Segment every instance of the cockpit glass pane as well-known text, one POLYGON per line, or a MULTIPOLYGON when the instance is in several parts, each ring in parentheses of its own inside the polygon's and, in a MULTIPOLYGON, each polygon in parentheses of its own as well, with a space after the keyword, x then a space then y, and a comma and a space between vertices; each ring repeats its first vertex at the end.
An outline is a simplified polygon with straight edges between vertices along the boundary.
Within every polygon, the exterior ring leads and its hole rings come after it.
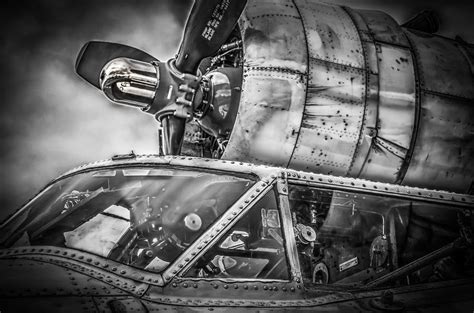
POLYGON ((197 238, 255 182, 251 179, 222 173, 166 168, 135 167, 137 168, 117 168, 98 170, 78 174, 58 181, 47 188, 24 207, 13 217, 0 226, 0 247, 44 245, 72 248, 89 252, 140 268, 157 272, 161 272, 197 238))
POLYGON ((230 230, 199 259, 192 266, 185 275, 187 277, 198 278, 235 279, 258 279, 289 280, 288 264, 286 260, 285 243, 280 215, 274 190, 271 190, 254 205, 230 230))
POLYGON ((387 195, 375 195, 318 188, 309 186, 294 185, 290 186, 289 199, 295 233, 299 259, 304 281, 308 285, 332 284, 358 286, 408 285, 474 276, 474 250, 469 242, 474 224, 471 211, 448 204, 422 200, 397 198, 387 195))

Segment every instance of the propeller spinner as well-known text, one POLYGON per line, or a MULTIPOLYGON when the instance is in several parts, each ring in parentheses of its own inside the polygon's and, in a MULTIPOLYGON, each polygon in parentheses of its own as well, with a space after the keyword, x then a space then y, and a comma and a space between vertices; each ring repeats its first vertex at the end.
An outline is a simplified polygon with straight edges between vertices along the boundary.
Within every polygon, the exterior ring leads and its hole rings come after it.
POLYGON ((176 155, 180 153, 186 122, 192 119, 196 105, 202 100, 201 75, 198 71, 199 64, 205 58, 215 54, 228 38, 235 26, 246 4, 246 0, 197 0, 193 5, 185 27, 184 33, 176 59, 172 59, 166 62, 161 62, 141 50, 121 44, 95 41, 89 42, 81 49, 76 62, 76 72, 87 81, 96 87, 102 89, 108 98, 115 102, 140 108, 144 111, 155 115, 156 119, 160 122, 163 129, 163 153, 176 155))

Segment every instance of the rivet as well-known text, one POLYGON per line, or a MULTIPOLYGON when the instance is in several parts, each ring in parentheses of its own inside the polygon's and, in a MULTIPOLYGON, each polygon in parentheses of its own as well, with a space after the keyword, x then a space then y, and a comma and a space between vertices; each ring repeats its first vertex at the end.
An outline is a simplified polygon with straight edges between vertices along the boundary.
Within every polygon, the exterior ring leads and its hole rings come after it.
POLYGON ((92 262, 92 260, 93 259, 89 258, 85 261, 90 262, 92 262))
POLYGON ((258 286, 255 285, 254 288, 256 290, 258 290, 258 286))
POLYGON ((238 289, 238 285, 234 285, 234 289, 238 289))
POLYGON ((300 289, 301 289, 301 285, 297 285, 297 288, 300 289))
POLYGON ((245 284, 243 288, 246 290, 248 289, 248 286, 246 285, 245 284))
POLYGON ((296 281, 298 283, 300 283, 300 278, 297 278, 296 281))
POLYGON ((273 289, 273 291, 277 291, 278 289, 278 287, 274 286, 273 289))
POLYGON ((264 290, 267 290, 268 288, 265 284, 263 287, 264 290))
POLYGON ((226 283, 223 287, 224 289, 228 289, 228 285, 226 283))
POLYGON ((294 289, 296 288, 292 287, 289 289, 293 292, 296 290, 294 289))
POLYGON ((194 288, 197 288, 198 286, 195 282, 193 285, 194 288))
POLYGON ((183 264, 179 264, 178 266, 179 268, 183 268, 184 265, 183 264))
POLYGON ((112 271, 116 272, 114 271, 117 271, 117 269, 118 268, 114 267, 113 266, 112 271))
POLYGON ((217 289, 218 287, 217 283, 216 285, 215 283, 213 286, 214 289, 217 289))
POLYGON ((191 259, 188 258, 185 258, 184 261, 187 262, 191 259))
POLYGON ((85 258, 83 256, 79 256, 80 261, 81 260, 85 258))
POLYGON ((176 283, 172 283, 173 288, 174 287, 177 287, 177 284, 176 283))
POLYGON ((187 283, 183 283, 183 287, 186 288, 188 287, 188 284, 187 283))
POLYGON ((124 274, 126 274, 126 272, 127 271, 123 270, 119 273, 124 274))

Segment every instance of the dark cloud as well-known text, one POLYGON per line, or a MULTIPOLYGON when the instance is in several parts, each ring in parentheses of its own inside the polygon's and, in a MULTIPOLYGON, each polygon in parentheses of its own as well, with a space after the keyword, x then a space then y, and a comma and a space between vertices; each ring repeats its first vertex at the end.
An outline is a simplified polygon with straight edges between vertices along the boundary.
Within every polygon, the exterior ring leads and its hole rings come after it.
MULTIPOLYGON (((86 162, 109 157, 115 153, 126 153, 133 149, 140 154, 157 152, 156 123, 152 118, 136 110, 111 104, 103 96, 74 73, 74 64, 77 53, 84 43, 93 39, 120 42, 140 48, 162 60, 170 59, 176 52, 191 0, 130 1, 120 0, 28 0, 9 0, 1 2, 0 63, 1 74, 0 95, 0 145, 2 149, 0 160, 2 178, 0 182, 0 219, 31 196, 48 181, 70 168, 86 162)), ((468 41, 474 41, 472 30, 472 13, 474 9, 473 1, 460 1, 448 4, 442 0, 424 1, 337 0, 333 2, 360 8, 379 9, 393 15, 399 22, 403 22, 422 9, 431 8, 439 12, 443 22, 442 33, 448 36, 460 34, 468 41)))

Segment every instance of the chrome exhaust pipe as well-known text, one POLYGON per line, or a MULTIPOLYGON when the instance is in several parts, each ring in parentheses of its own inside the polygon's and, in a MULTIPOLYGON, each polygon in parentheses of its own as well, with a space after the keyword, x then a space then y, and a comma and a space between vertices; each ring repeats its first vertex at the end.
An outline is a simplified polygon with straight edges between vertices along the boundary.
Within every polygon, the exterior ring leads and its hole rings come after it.
POLYGON ((100 86, 107 98, 114 102, 125 105, 139 108, 145 110, 152 104, 159 84, 159 71, 157 65, 128 58, 122 57, 111 60, 102 69, 100 76, 100 86))

